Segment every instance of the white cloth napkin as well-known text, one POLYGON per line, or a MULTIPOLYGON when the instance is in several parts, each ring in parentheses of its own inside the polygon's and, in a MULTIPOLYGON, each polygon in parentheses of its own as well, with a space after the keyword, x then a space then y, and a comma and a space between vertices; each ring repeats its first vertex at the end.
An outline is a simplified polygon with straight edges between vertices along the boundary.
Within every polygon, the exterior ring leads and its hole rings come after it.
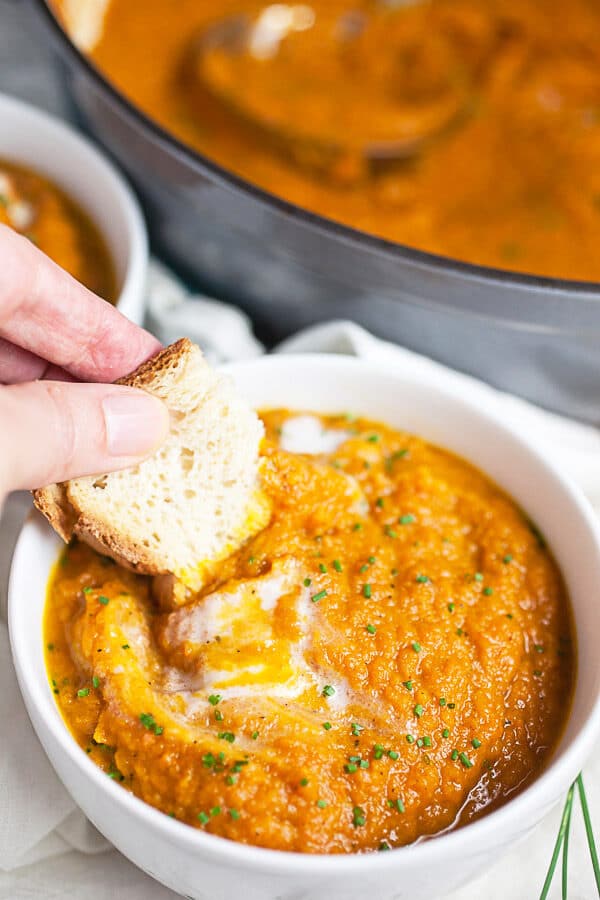
MULTIPOLYGON (((10 657, 5 615, 5 598, 8 567, 16 534, 30 503, 25 495, 15 495, 7 502, 0 525, 0 769, 0 900, 81 900, 168 900, 176 895, 144 875, 107 844, 82 815, 55 776, 33 732, 19 694, 10 657)), ((426 381, 454 383, 461 392, 487 409, 495 409, 506 421, 549 449, 557 462, 583 489, 600 515, 600 431, 549 413, 398 346, 381 341, 353 323, 340 321, 311 328, 284 342, 276 352, 318 351, 354 355, 418 374, 426 381)), ((148 294, 148 325, 165 343, 185 334, 199 342, 213 362, 244 358, 264 352, 253 335, 248 318, 228 306, 205 297, 191 297, 179 281, 157 263, 152 268, 148 294)), ((539 895, 556 834, 560 812, 553 812, 526 841, 499 861, 491 872, 451 896, 450 900, 528 900, 539 895)), ((570 900, 591 900, 596 894, 579 810, 574 813, 570 856, 571 885, 570 900)), ((600 835, 600 760, 593 760, 584 774, 592 815, 600 835)), ((560 897, 558 877, 550 897, 560 897)))

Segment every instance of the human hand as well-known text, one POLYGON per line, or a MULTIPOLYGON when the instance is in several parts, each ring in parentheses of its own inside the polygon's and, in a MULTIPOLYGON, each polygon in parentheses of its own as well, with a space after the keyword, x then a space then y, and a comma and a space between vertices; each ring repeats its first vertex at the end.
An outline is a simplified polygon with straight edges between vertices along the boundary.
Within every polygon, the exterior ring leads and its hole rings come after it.
POLYGON ((109 384, 137 367, 160 348, 158 341, 73 279, 26 239, 0 224, 0 498, 13 489, 31 489, 83 475, 103 472, 131 466, 152 452, 164 439, 168 430, 168 414, 163 402, 135 388, 109 384))

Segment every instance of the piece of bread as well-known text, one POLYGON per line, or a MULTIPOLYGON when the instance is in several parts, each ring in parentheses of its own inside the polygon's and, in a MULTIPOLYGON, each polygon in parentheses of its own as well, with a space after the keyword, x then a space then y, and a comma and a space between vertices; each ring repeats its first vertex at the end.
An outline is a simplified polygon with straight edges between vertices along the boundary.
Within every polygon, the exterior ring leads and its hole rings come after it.
POLYGON ((271 509, 258 484, 258 456, 264 428, 257 415, 238 394, 231 380, 211 370, 198 347, 182 338, 118 382, 140 388, 163 399, 170 411, 171 427, 166 441, 153 455, 136 466, 109 474, 83 477, 34 491, 34 503, 66 542, 74 535, 136 572, 154 575, 173 575, 194 591, 201 586, 211 562, 223 558, 267 523, 271 509))

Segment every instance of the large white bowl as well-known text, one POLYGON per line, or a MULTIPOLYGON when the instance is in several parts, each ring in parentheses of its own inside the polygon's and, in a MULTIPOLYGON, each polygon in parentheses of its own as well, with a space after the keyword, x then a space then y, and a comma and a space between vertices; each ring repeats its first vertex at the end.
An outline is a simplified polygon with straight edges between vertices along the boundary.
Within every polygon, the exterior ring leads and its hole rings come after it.
POLYGON ((297 410, 353 411, 414 432, 469 459, 510 492, 543 531, 564 574, 574 610, 579 654, 579 667, 573 707, 564 734, 549 766, 527 789, 498 810, 461 829, 421 843, 382 854, 317 856, 277 852, 234 843, 182 825, 148 806, 106 777, 71 738, 57 710, 45 671, 41 622, 48 576, 59 544, 44 522, 33 517, 23 529, 14 557, 9 588, 9 618, 14 661, 23 696, 35 729, 57 773, 90 820, 128 858, 163 883, 193 900, 228 900, 242 894, 246 900, 342 900, 438 898, 495 861, 510 845, 527 834, 563 795, 582 766, 598 734, 600 721, 600 671, 598 599, 600 580, 600 535, 588 503, 549 461, 490 414, 464 402, 453 390, 424 383, 407 371, 401 373, 345 357, 306 355, 269 357, 233 365, 228 369, 255 407, 284 406, 297 410))
POLYGON ((143 319, 148 261, 148 244, 145 223, 138 203, 132 191, 118 172, 93 145, 60 121, 30 105, 0 93, 0 158, 24 165, 48 177, 76 201, 95 223, 105 240, 115 268, 118 290, 117 305, 121 313, 140 325, 143 319))

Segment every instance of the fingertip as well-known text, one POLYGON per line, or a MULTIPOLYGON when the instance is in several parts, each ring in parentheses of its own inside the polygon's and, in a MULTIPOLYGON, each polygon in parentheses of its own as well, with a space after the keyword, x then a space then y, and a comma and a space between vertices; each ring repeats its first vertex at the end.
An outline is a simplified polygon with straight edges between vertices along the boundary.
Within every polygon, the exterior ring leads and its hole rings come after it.
POLYGON ((169 430, 169 415, 166 405, 158 398, 139 389, 123 387, 117 392, 108 394, 102 402, 106 433, 107 452, 113 457, 143 457, 151 454, 165 439, 169 430))

